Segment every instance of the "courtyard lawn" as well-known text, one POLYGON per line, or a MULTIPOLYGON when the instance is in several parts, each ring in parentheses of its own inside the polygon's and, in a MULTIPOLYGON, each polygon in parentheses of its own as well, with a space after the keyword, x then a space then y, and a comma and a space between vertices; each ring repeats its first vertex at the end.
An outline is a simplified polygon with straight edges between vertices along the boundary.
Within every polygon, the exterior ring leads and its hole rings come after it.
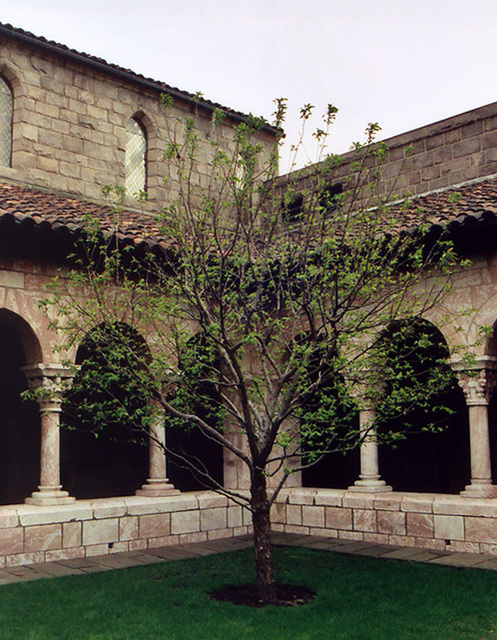
POLYGON ((0 639, 5 640, 309 640, 488 640, 497 637, 497 573, 491 571, 460 569, 337 554, 300 548, 277 548, 274 553, 278 581, 308 585, 318 593, 311 602, 300 607, 253 609, 210 600, 208 592, 223 585, 248 582, 253 576, 251 550, 235 552, 108 572, 0 586, 0 639))

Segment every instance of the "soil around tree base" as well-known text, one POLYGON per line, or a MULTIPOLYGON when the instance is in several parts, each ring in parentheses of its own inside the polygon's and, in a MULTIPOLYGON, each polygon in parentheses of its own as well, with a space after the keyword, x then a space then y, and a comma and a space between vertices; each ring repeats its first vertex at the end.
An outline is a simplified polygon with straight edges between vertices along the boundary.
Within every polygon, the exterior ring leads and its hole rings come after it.
POLYGON ((310 601, 315 595, 315 591, 307 587, 295 585, 276 583, 277 600, 268 602, 264 602, 259 599, 256 584, 247 584, 227 586, 209 593, 210 598, 224 602, 231 602, 232 604, 256 607, 264 607, 269 605, 290 607, 303 605, 310 601))

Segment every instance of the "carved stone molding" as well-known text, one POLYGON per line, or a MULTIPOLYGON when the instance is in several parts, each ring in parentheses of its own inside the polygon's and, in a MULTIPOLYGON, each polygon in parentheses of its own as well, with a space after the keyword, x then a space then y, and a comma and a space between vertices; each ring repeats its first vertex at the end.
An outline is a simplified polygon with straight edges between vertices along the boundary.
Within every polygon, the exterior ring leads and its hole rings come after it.
POLYGON ((60 412, 61 405, 64 393, 69 386, 74 376, 73 372, 66 366, 59 364, 48 364, 40 363, 23 367, 21 368, 28 382, 30 390, 34 392, 41 409, 45 411, 60 412))
POLYGON ((480 369, 476 371, 463 371, 457 372, 458 383, 463 391, 468 406, 483 405, 488 405, 494 388, 497 383, 497 371, 490 369, 480 369))

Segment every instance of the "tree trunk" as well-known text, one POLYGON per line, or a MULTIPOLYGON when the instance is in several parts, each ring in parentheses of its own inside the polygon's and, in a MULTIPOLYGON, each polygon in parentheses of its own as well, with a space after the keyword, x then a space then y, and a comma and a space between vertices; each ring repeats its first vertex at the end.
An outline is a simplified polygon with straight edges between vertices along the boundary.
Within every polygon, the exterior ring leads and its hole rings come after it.
POLYGON ((263 602, 270 602, 276 600, 276 590, 273 571, 271 552, 270 525, 269 507, 266 488, 266 478, 263 472, 257 469, 252 475, 251 492, 251 500, 254 536, 254 545, 255 563, 257 578, 257 584, 259 600, 263 602))

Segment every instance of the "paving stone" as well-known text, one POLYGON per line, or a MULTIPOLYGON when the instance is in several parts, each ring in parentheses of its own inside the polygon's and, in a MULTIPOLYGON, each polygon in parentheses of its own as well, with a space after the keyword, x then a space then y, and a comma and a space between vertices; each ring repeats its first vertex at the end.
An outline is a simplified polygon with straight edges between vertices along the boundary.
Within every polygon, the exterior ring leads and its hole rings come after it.
POLYGON ((361 555, 373 557, 383 557, 386 552, 392 551, 392 546, 383 544, 379 544, 374 546, 363 549, 360 549, 354 552, 357 555, 361 555))
POLYGON ((81 568, 85 568, 93 565, 94 563, 93 561, 86 558, 76 558, 72 559, 57 560, 58 563, 67 567, 77 569, 81 568))
POLYGON ((7 574, 20 579, 22 581, 29 581, 34 580, 41 579, 48 576, 39 571, 25 565, 21 567, 6 568, 2 570, 7 574))
POLYGON ((2 569, 2 573, 7 575, 14 576, 24 579, 29 579, 33 576, 33 579, 38 572, 27 565, 22 565, 24 566, 9 567, 2 569))
POLYGON ((397 559, 401 560, 404 559, 408 560, 420 554, 420 550, 416 548, 408 547, 399 547, 399 548, 389 551, 385 553, 380 557, 384 558, 397 559))
POLYGON ((358 542, 352 542, 336 547, 337 548, 332 550, 341 553, 350 554, 354 554, 358 552, 366 549, 370 549, 376 546, 378 546, 373 543, 365 542, 356 541, 358 542))
POLYGON ((57 562, 47 562, 36 565, 30 565, 49 577, 57 577, 71 575, 83 575, 83 572, 77 569, 68 567, 61 564, 57 562))
POLYGON ((147 550, 148 554, 162 558, 166 560, 178 560, 193 557, 197 554, 189 552, 184 546, 166 546, 147 550))
POLYGON ((0 578, 0 585, 5 584, 10 584, 22 582, 25 582, 25 579, 15 576, 11 576, 8 578, 0 578))
POLYGON ((106 567, 117 569, 130 567, 135 566, 140 566, 141 564, 136 557, 122 557, 121 554, 111 554, 104 556, 100 556, 97 558, 93 558, 96 565, 102 565, 106 567))
POLYGON ((202 543, 195 543, 189 546, 189 552, 199 556, 204 556, 218 554, 227 550, 221 550, 205 546, 202 546, 202 543))
POLYGON ((461 552, 457 552, 430 561, 430 564, 438 564, 457 567, 470 567, 482 563, 486 559, 476 554, 467 553, 461 552))
POLYGON ((136 558, 136 563, 132 566, 137 566, 141 565, 142 566, 148 564, 156 564, 159 562, 163 562, 163 559, 158 556, 153 555, 147 551, 147 553, 143 552, 138 556, 136 558))
POLYGON ((473 568, 478 569, 484 569, 497 571, 497 559, 495 556, 491 557, 486 556, 486 558, 483 562, 476 565, 475 564, 473 568))
POLYGON ((113 570, 113 567, 108 566, 100 564, 96 564, 96 565, 86 567, 81 569, 81 572, 85 574, 90 573, 96 573, 105 571, 109 571, 113 570))
POLYGON ((320 550, 328 550, 333 551, 337 547, 342 546, 350 543, 343 540, 331 539, 322 539, 319 541, 314 541, 310 544, 302 545, 308 548, 320 550))
POLYGON ((448 553, 439 552, 431 551, 424 551, 420 550, 419 554, 418 554, 410 559, 417 562, 429 563, 433 560, 437 559, 450 554, 448 553))

